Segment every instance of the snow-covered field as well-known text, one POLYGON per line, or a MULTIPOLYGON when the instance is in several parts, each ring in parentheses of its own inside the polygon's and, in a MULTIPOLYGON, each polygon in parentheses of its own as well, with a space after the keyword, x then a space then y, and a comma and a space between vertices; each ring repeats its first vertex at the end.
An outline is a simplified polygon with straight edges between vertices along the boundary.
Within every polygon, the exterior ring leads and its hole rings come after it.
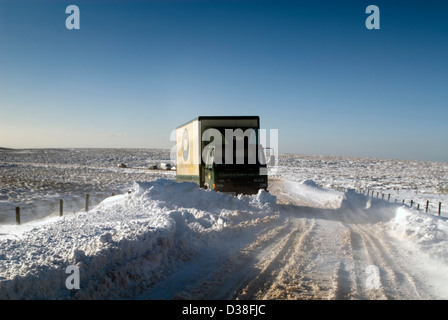
POLYGON ((134 181, 141 181, 152 180, 158 177, 174 177, 176 172, 147 170, 142 169, 169 159, 169 151, 155 149, 149 150, 133 149, 129 150, 121 149, 27 149, 23 150, 0 150, 0 223, 15 223, 15 207, 21 206, 21 223, 54 214, 59 214, 59 200, 64 199, 64 212, 69 213, 85 208, 85 195, 89 194, 91 206, 97 204, 108 196, 125 192, 131 187, 134 181), (116 165, 124 162, 129 168, 122 169, 116 165))
POLYGON ((270 193, 260 191, 257 195, 236 197, 199 189, 192 183, 174 183, 175 171, 141 169, 169 159, 169 150, 135 149, 70 149, 1 150, 0 155, 0 299, 377 299, 448 299, 448 164, 424 162, 281 154, 278 168, 271 170, 270 193), (79 289, 67 289, 66 282, 72 275, 66 271, 70 265, 79 269, 79 289), (22 225, 15 225, 15 206, 23 207, 22 225), (84 211, 85 194, 90 194, 92 202, 88 213, 84 211), (64 216, 58 217, 58 199, 64 199, 64 216), (430 212, 424 213, 426 200, 430 201, 430 212), (437 216, 439 201, 443 204, 441 216, 437 216), (117 168, 117 163, 125 163, 129 168, 117 168), (410 199, 414 201, 413 208, 408 207, 410 199), (368 188, 371 196, 364 195, 368 188))

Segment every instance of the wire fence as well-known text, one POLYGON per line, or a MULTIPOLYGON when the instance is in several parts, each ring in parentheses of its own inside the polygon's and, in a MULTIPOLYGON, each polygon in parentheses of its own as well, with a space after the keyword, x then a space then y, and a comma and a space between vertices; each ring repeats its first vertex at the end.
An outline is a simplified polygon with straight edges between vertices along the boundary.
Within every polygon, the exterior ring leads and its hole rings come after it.
MULTIPOLYGON (((381 199, 385 201, 405 205, 418 211, 423 211, 428 214, 430 213, 441 217, 442 211, 442 202, 433 200, 433 201, 426 199, 425 200, 419 199, 415 200, 409 197, 403 198, 399 197, 399 190, 397 190, 395 194, 389 192, 385 193, 383 190, 371 189, 353 189, 356 193, 363 194, 369 197, 374 198, 381 199)), ((343 192, 347 192, 350 188, 338 187, 332 187, 332 189, 343 192)))
POLYGON ((107 198, 115 195, 115 192, 107 193, 103 192, 94 194, 87 193, 83 196, 79 196, 56 200, 55 199, 49 200, 36 201, 32 203, 17 205, 12 204, 7 208, 0 208, 0 223, 6 224, 15 223, 18 225, 39 219, 58 215, 61 217, 67 214, 75 214, 83 211, 87 212, 96 205, 97 205, 102 201, 107 198))

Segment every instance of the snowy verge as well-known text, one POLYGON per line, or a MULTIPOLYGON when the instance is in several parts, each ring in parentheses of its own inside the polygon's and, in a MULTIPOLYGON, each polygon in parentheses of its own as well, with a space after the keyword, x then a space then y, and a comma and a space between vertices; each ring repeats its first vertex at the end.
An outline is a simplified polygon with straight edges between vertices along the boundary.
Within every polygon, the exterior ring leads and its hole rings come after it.
POLYGON ((419 250, 428 254, 444 263, 448 266, 448 222, 446 218, 442 218, 432 215, 426 214, 422 212, 401 207, 397 209, 395 218, 390 222, 390 226, 395 235, 401 240, 410 242, 419 248, 419 250))
POLYGON ((350 222, 354 223, 358 222, 365 223, 382 223, 398 241, 407 241, 412 244, 414 248, 420 251, 428 253, 439 258, 448 264, 448 219, 444 217, 439 217, 404 205, 400 205, 383 200, 366 196, 362 194, 357 193, 352 189, 350 189, 344 194, 340 209, 347 216, 351 216, 350 222))
POLYGON ((406 259, 403 263, 411 267, 417 273, 421 275, 422 281, 434 291, 437 298, 443 299, 447 299, 448 295, 448 222, 446 218, 435 216, 418 210, 401 207, 396 210, 396 216, 386 226, 390 234, 396 237, 395 246, 399 248, 400 252, 406 255, 406 259))

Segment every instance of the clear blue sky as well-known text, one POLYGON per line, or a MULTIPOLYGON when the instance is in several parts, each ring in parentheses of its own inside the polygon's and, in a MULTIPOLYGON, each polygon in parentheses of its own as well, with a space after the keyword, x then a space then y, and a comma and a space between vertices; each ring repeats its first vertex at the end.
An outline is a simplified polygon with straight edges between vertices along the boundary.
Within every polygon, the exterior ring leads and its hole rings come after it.
POLYGON ((0 146, 16 148, 35 147, 171 147, 170 134, 175 127, 200 115, 260 115, 262 128, 279 130, 280 152, 444 161, 448 161, 448 1, 432 1, 357 0, 349 1, 20 1, 0 0, 0 146), (368 30, 365 26, 366 6, 376 4, 380 10, 380 30, 368 30), (68 30, 65 25, 67 5, 76 4, 80 10, 80 30, 68 30))

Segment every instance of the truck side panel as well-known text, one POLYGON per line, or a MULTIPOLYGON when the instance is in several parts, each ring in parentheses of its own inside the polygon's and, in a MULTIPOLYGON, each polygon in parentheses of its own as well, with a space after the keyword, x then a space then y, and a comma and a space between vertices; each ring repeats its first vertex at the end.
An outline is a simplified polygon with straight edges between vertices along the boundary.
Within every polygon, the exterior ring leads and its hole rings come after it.
POLYGON ((176 129, 176 160, 177 176, 176 178, 178 182, 189 181, 197 183, 200 186, 202 186, 200 174, 201 159, 200 156, 200 130, 198 121, 192 121, 176 129))

